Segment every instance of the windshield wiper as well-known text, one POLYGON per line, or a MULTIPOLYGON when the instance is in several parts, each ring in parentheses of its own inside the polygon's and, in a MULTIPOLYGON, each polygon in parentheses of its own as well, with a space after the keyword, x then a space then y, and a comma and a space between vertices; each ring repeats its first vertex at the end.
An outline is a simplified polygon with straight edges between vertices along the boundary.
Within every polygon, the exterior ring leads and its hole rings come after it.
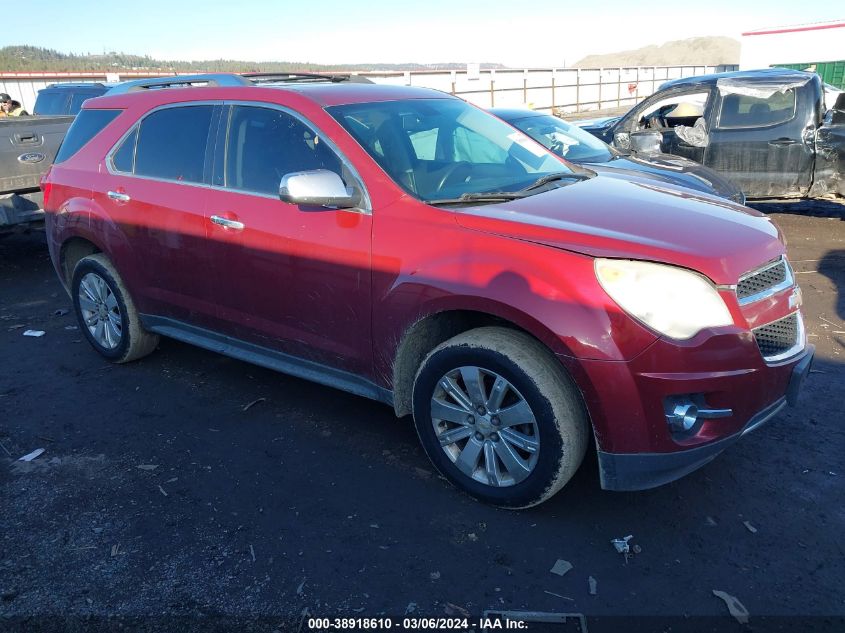
POLYGON ((478 202, 485 203, 492 203, 506 201, 523 198, 527 195, 522 192, 517 192, 503 191, 501 192, 491 192, 465 193, 457 198, 427 200, 427 204, 434 206, 456 204, 466 204, 478 202))
POLYGON ((596 174, 592 173, 567 172, 558 172, 556 173, 548 174, 536 180, 535 182, 521 190, 523 192, 530 191, 541 187, 551 182, 567 179, 571 179, 581 181, 590 179, 596 174))

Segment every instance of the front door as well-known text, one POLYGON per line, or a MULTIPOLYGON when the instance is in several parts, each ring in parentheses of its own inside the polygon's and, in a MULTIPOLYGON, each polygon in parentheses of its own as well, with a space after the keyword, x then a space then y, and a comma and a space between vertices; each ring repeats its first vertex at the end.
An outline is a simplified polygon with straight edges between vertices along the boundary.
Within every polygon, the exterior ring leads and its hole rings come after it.
POLYGON ((814 157, 815 107, 804 102, 813 91, 792 87, 780 91, 776 87, 756 86, 752 84, 743 92, 727 92, 721 95, 720 102, 714 110, 704 164, 734 181, 749 198, 796 197, 805 196, 812 183, 814 157))
POLYGON ((702 163, 705 154, 704 143, 692 140, 694 135, 690 133, 696 128, 696 124, 706 126, 705 122, 709 114, 712 100, 710 89, 698 87, 693 89, 671 89, 648 98, 626 115, 619 123, 614 138, 614 144, 621 149, 636 149, 638 145, 648 145, 649 143, 637 143, 637 137, 651 137, 656 133, 660 134, 659 148, 653 147, 660 152, 680 156, 702 163), (680 127, 686 128, 686 132, 678 133, 680 127))
POLYGON ((232 105, 224 115, 215 163, 214 184, 208 207, 209 235, 219 320, 226 333, 249 342, 358 374, 369 374, 372 362, 371 329, 371 275, 370 268, 372 217, 368 209, 336 209, 293 205, 279 200, 279 184, 284 174, 319 169, 333 170, 350 186, 358 182, 328 141, 311 126, 287 110, 265 105, 232 105))

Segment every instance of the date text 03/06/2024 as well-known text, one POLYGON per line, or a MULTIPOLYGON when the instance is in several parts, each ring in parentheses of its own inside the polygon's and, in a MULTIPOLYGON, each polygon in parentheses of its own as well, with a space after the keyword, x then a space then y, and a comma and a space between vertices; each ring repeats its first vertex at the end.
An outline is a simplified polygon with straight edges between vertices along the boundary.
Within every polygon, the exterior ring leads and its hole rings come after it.
POLYGON ((476 620, 468 618, 405 617, 400 620, 388 617, 362 618, 326 618, 312 617, 307 620, 308 629, 312 631, 365 630, 435 630, 467 631, 472 630, 525 630, 529 627, 526 622, 520 620, 502 619, 495 617, 483 617, 476 620))

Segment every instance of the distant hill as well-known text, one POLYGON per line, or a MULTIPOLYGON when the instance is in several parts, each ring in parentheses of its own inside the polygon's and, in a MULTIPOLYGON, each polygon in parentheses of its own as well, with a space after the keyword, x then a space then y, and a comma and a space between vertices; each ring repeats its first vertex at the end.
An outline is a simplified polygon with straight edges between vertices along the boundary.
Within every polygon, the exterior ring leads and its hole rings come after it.
MULTIPOLYGON (((0 48, 0 72, 52 71, 57 72, 106 72, 135 71, 166 72, 268 72, 312 71, 358 71, 453 70, 466 69, 466 64, 456 63, 434 64, 402 63, 396 64, 320 64, 307 62, 273 61, 255 62, 223 59, 197 61, 157 60, 150 57, 113 52, 98 54, 74 55, 38 47, 21 45, 0 48)), ((482 68, 505 68, 500 64, 482 64, 482 68)))
POLYGON ((573 67, 588 68, 631 66, 715 65, 726 64, 738 64, 740 56, 740 42, 732 38, 720 36, 707 36, 667 42, 661 46, 653 45, 633 50, 599 55, 590 55, 578 61, 573 67))

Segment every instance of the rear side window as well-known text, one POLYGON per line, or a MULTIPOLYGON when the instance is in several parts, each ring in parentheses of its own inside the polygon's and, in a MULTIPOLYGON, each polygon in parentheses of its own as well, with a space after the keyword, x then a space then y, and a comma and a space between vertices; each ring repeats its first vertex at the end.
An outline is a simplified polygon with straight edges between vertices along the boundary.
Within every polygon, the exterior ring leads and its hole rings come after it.
POLYGON ((509 153, 488 139, 472 130, 462 127, 457 127, 453 134, 453 154, 452 158, 455 162, 466 161, 472 163, 505 163, 509 153))
POLYGON ((432 161, 436 159, 437 143, 439 128, 433 128, 433 129, 416 132, 409 134, 409 139, 413 147, 416 157, 420 160, 427 160, 432 161))
POLYGON ((135 154, 135 175, 176 181, 202 183, 203 179, 206 152, 213 109, 210 105, 167 108, 153 113, 143 120, 140 127, 135 154))
POLYGON ((33 111, 35 115, 58 115, 66 113, 67 100, 68 96, 66 92, 62 91, 51 91, 43 90, 39 92, 33 111))
POLYGON ((136 142, 139 128, 135 127, 132 133, 124 139, 120 147, 113 155, 112 160, 114 169, 121 172, 130 173, 134 172, 135 154, 136 142))
POLYGON ((723 96, 719 119, 719 128, 750 128, 771 126, 789 121, 795 116, 796 100, 794 89, 789 89, 784 92, 776 92, 767 98, 762 98, 741 94, 727 94, 723 96))
POLYGON ((83 92, 77 92, 71 93, 70 102, 67 114, 75 115, 79 113, 85 101, 92 98, 99 96, 104 93, 98 93, 87 91, 83 92))
POLYGON ((75 119, 68 131, 57 153, 54 163, 58 164, 70 158, 75 154, 120 114, 121 110, 83 110, 75 119))

